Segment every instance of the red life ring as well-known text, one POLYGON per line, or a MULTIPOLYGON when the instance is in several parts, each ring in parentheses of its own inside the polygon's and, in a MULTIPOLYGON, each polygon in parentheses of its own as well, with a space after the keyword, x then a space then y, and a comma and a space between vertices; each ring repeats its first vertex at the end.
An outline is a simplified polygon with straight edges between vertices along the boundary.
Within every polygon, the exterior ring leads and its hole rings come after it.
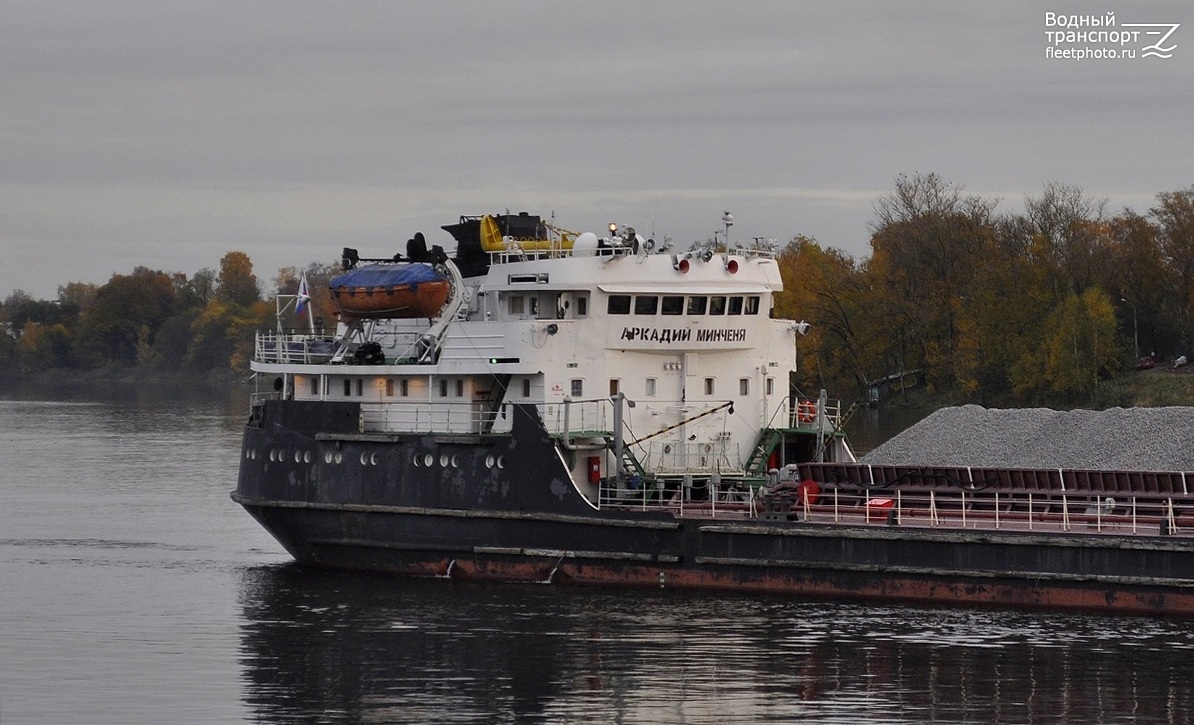
POLYGON ((798 403, 797 410, 797 417, 799 422, 804 423, 810 423, 814 421, 816 416, 816 408, 810 401, 802 401, 798 403))
POLYGON ((814 505, 818 503, 821 491, 820 485, 817 482, 810 479, 805 479, 799 483, 796 490, 797 494, 797 501, 802 505, 814 505))

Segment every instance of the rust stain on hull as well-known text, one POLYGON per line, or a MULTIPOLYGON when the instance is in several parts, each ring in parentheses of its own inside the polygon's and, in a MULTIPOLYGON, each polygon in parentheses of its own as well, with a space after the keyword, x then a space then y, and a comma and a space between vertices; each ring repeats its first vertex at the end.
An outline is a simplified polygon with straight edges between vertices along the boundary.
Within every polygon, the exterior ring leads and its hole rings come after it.
POLYGON ((593 562, 564 557, 463 554, 459 557, 403 551, 401 557, 372 558, 331 556, 325 551, 296 557, 301 561, 319 565, 376 570, 402 575, 460 580, 584 586, 653 587, 792 595, 821 599, 843 599, 872 602, 1100 612, 1140 615, 1194 616, 1194 590, 1167 589, 1163 587, 1127 589, 1087 583, 1061 585, 1042 583, 1034 585, 1023 581, 977 580, 963 576, 917 577, 879 572, 846 572, 823 569, 776 569, 717 566, 593 562))

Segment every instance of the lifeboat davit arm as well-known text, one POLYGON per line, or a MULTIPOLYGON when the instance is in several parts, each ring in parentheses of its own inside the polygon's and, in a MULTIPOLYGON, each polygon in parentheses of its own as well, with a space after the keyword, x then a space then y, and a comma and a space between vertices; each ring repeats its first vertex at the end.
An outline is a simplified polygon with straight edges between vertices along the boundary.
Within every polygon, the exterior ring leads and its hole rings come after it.
POLYGON ((438 317, 418 341, 418 354, 417 359, 419 363, 431 363, 437 359, 443 338, 449 326, 457 319, 467 302, 468 295, 464 283, 463 278, 458 269, 451 259, 444 258, 435 265, 449 276, 452 290, 448 300, 441 309, 438 317))

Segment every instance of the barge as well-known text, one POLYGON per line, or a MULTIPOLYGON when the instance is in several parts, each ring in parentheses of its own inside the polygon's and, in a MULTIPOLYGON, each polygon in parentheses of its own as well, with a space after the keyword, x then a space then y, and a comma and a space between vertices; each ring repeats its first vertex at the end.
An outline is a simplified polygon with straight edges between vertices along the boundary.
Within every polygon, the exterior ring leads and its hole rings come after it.
POLYGON ((457 242, 453 256, 415 236, 402 256, 364 261, 350 248, 329 293, 342 306, 336 332, 280 329, 259 333, 252 367, 265 392, 255 395, 244 435, 235 499, 301 563, 421 576, 560 584, 706 588, 886 602, 1039 608, 1173 615, 1194 613, 1194 507, 1185 473, 870 466, 857 462, 841 429, 850 412, 823 392, 807 396, 791 387, 803 322, 772 318, 773 303, 783 284, 772 244, 731 247, 727 237, 684 250, 613 224, 604 235, 571 233, 535 215, 466 216, 444 228, 457 242))

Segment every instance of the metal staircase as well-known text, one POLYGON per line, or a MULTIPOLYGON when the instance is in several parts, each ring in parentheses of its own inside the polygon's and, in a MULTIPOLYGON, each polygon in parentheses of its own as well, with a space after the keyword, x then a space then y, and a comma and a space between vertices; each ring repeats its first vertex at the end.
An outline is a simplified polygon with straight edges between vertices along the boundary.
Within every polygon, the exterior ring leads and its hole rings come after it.
POLYGON ((773 428, 766 428, 761 431, 758 443, 754 448, 744 467, 746 474, 753 477, 765 477, 767 472, 767 463, 771 454, 778 446, 782 440, 784 434, 781 430, 773 428))

